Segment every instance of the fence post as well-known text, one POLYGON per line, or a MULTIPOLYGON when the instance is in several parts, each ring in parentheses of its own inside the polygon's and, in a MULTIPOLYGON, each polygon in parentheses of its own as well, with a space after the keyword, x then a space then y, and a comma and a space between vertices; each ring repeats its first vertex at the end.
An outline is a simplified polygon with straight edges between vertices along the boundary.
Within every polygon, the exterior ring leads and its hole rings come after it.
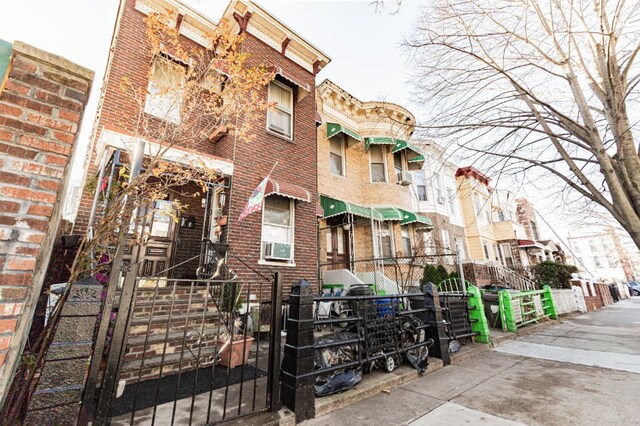
POLYGON ((542 302, 544 314, 549 316, 552 319, 557 319, 558 315, 557 316, 557 311, 553 299, 550 285, 543 285, 543 293, 542 302))
POLYGON ((272 308, 270 331, 270 340, 268 380, 267 390, 270 410, 275 411, 279 410, 280 404, 279 382, 277 372, 280 371, 281 336, 282 306, 282 275, 279 271, 274 274, 274 284, 272 290, 271 304, 272 308))
POLYGON ((517 332, 517 326, 513 310, 513 306, 511 302, 511 297, 510 293, 506 290, 500 290, 499 293, 499 307, 501 316, 502 326, 503 331, 517 332))
POLYGON ((302 280, 292 287, 290 301, 290 311, 287 323, 287 334, 281 373, 281 386, 280 390, 282 403, 294 412, 297 422, 315 417, 315 377, 310 376, 300 377, 313 372, 314 367, 314 341, 313 294, 309 282, 302 280))
POLYGON ((490 333, 486 316, 484 311, 484 307, 480 290, 474 284, 467 287, 468 300, 470 311, 470 317, 472 321, 472 331, 478 333, 478 335, 474 337, 475 341, 483 343, 490 343, 490 333))
POLYGON ((432 283, 428 283, 422 287, 424 301, 424 305, 427 310, 425 319, 427 323, 435 325, 426 329, 427 333, 426 337, 434 340, 434 344, 430 352, 436 357, 441 359, 444 365, 448 365, 451 363, 448 343, 446 331, 442 316, 442 311, 436 285, 432 283))

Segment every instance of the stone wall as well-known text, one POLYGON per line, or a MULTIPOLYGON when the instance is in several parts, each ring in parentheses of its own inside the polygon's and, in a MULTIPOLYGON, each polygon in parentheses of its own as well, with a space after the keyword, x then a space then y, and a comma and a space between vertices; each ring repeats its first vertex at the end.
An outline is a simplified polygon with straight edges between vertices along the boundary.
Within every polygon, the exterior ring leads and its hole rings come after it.
POLYGON ((14 42, 12 48, 11 60, 4 86, 0 93, 0 202, 0 403, 4 398, 6 389, 15 369, 18 357, 24 346, 51 253, 63 206, 62 200, 68 185, 70 168, 82 117, 94 75, 91 71, 60 57, 20 42, 14 42))

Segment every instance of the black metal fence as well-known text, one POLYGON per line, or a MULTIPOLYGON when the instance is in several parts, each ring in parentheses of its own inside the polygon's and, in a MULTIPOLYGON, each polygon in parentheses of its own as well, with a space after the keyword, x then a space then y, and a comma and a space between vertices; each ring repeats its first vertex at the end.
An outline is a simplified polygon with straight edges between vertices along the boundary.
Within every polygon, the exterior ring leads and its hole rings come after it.
POLYGON ((409 359, 422 374, 427 366, 428 347, 434 343, 430 329, 437 335, 437 327, 434 319, 430 318, 434 309, 426 305, 424 300, 429 294, 417 292, 412 294, 345 296, 324 296, 313 297, 316 305, 314 323, 317 333, 317 338, 313 348, 318 351, 352 344, 352 359, 332 365, 326 365, 315 370, 313 376, 319 377, 335 371, 358 367, 362 367, 366 373, 374 368, 379 367, 391 372, 405 359, 409 359), (345 315, 338 318, 326 318, 321 314, 322 304, 342 305, 339 309, 345 315), (348 333, 348 338, 338 338, 330 332, 337 326, 341 333, 348 333))
POLYGON ((118 289, 103 351, 96 349, 94 362, 100 362, 91 370, 83 408, 85 417, 102 423, 121 424, 210 424, 277 407, 278 384, 277 373, 280 357, 281 283, 277 273, 274 279, 184 280, 137 277, 130 305, 122 295, 123 291, 118 289), (272 300, 262 301, 256 296, 272 292, 272 300))

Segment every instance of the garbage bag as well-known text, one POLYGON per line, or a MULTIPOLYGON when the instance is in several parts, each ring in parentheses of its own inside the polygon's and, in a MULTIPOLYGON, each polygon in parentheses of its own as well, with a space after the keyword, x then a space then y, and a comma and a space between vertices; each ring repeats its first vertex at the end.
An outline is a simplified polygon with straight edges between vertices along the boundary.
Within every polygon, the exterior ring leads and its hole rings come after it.
POLYGON ((424 323, 420 319, 413 315, 408 315, 405 319, 402 325, 402 345, 404 349, 421 343, 426 343, 425 345, 417 348, 407 350, 405 353, 405 357, 410 364, 417 370, 420 375, 423 375, 428 366, 428 349, 433 343, 433 339, 429 339, 429 342, 426 341, 426 332, 424 328, 420 328, 424 323))
MULTIPOLYGON (((362 380, 362 371, 361 367, 336 370, 325 374, 321 374, 316 377, 315 392, 315 396, 325 396, 344 391, 351 388, 362 380)), ((358 343, 346 343, 346 345, 319 349, 315 351, 314 366, 316 370, 333 366, 349 363, 358 359, 358 343)), ((318 344, 324 344, 350 340, 358 337, 357 333, 345 332, 339 332, 319 339, 315 342, 318 344)))
POLYGON ((449 353, 455 353, 459 351, 460 351, 461 347, 460 343, 456 340, 453 340, 449 342, 449 346, 448 351, 449 349, 449 353))

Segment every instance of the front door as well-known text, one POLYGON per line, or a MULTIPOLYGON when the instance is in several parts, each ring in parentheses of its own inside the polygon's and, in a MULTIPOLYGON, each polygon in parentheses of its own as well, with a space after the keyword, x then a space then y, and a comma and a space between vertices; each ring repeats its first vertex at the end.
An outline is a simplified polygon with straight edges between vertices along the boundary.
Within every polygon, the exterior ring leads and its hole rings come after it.
MULTIPOLYGON (((140 228, 141 235, 141 240, 139 245, 140 255, 138 273, 139 276, 167 276, 173 252, 174 237, 175 231, 175 220, 174 222, 175 211, 173 204, 170 200, 158 200, 146 209, 143 221, 140 228)), ((125 262, 130 261, 133 245, 129 245, 125 258, 125 262)))
POLYGON ((349 244, 348 246, 349 236, 348 229, 344 229, 343 226, 334 226, 327 229, 327 260, 330 269, 349 269, 349 244))

